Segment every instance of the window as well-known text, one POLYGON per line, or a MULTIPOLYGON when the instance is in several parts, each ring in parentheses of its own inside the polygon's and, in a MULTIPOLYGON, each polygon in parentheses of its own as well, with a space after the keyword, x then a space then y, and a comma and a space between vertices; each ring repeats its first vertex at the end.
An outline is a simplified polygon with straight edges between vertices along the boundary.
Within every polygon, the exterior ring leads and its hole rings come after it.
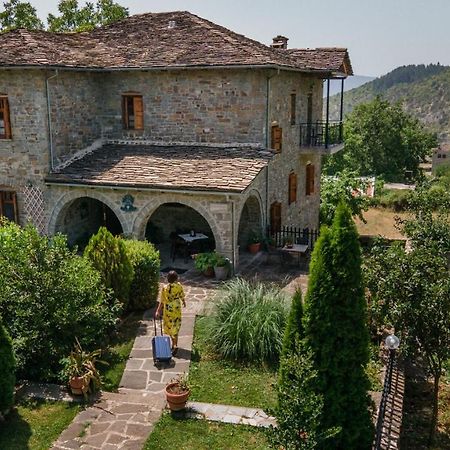
POLYGON ((11 191, 0 191, 0 216, 4 216, 9 220, 17 223, 18 221, 17 201, 16 197, 16 193, 11 191))
POLYGON ((270 208, 270 222, 271 232, 276 232, 281 230, 281 203, 277 202, 273 202, 270 208))
POLYGON ((0 139, 11 139, 12 137, 10 121, 10 117, 9 108, 8 97, 0 95, 0 139))
POLYGON ((277 125, 273 126, 272 125, 271 140, 271 148, 278 152, 276 153, 281 152, 282 146, 282 128, 277 125))
POLYGON ((305 193, 308 197, 308 195, 312 195, 314 192, 314 183, 315 179, 314 170, 314 165, 310 164, 306 164, 306 189, 305 193))
POLYGON ((295 203, 297 199, 297 176, 294 172, 289 175, 289 182, 288 187, 289 191, 288 198, 288 204, 295 203))
POLYGON ((294 93, 292 93, 290 97, 290 121, 291 125, 295 125, 296 121, 296 94, 294 93))
POLYGON ((123 123, 124 129, 131 130, 143 130, 144 126, 143 121, 143 100, 142 95, 127 94, 122 96, 122 101, 123 123))

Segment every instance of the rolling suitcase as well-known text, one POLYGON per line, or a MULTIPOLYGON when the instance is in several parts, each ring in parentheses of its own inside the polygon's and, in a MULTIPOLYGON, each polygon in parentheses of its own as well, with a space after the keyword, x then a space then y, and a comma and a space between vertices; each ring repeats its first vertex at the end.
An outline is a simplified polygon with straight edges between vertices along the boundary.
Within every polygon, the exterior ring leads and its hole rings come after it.
POLYGON ((171 341, 169 336, 163 335, 162 322, 162 317, 160 320, 161 335, 158 337, 156 322, 157 320, 154 316, 154 327, 155 335, 152 339, 152 346, 154 363, 165 363, 170 362, 172 358, 171 345, 171 341))

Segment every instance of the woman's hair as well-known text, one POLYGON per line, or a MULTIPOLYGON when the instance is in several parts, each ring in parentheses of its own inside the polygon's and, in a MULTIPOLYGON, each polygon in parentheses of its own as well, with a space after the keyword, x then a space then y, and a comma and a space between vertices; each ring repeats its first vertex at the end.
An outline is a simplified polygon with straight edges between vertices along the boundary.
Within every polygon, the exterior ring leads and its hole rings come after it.
POLYGON ((172 270, 168 273, 167 278, 168 283, 173 283, 177 281, 178 279, 178 275, 176 271, 172 270))

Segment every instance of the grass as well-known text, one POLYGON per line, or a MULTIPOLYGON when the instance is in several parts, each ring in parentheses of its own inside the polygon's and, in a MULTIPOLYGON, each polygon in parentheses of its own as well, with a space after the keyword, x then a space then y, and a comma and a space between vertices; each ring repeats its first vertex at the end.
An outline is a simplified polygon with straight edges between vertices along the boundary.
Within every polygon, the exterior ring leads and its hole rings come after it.
POLYGON ((189 375, 192 393, 191 400, 203 402, 207 402, 240 406, 257 407, 266 409, 275 406, 276 402, 275 386, 277 379, 276 369, 254 365, 243 365, 224 360, 221 356, 214 353, 208 341, 207 329, 212 318, 208 317, 197 318, 195 326, 192 360, 189 375))
POLYGON ((142 312, 132 312, 123 321, 119 327, 117 334, 113 337, 111 342, 107 349, 102 354, 101 359, 109 364, 105 365, 99 364, 99 369, 102 376, 103 384, 101 389, 112 392, 117 390, 128 358, 133 346, 140 320, 142 319, 142 312))
POLYGON ((444 377, 441 380, 439 391, 439 401, 438 430, 436 434, 436 442, 430 447, 427 446, 427 441, 431 416, 432 395, 433 389, 432 383, 426 380, 421 372, 409 369, 406 373, 406 381, 404 403, 404 408, 400 448, 408 449, 421 450, 429 449, 434 450, 450 449, 450 381, 444 377))
POLYGON ((144 450, 207 450, 211 449, 218 450, 267 450, 268 444, 264 432, 257 428, 248 426, 209 422, 204 420, 186 419, 175 419, 169 414, 165 414, 158 423, 147 441, 144 450))
POLYGON ((379 208, 368 208, 370 209, 362 214, 367 222, 365 225, 360 219, 355 218, 355 221, 359 235, 380 236, 379 235, 389 239, 405 239, 405 238, 396 227, 396 217, 406 218, 407 214, 403 213, 395 212, 389 209, 379 208))
POLYGON ((64 402, 49 402, 38 400, 27 400, 19 403, 11 412, 7 417, 5 422, 0 424, 0 449, 11 450, 47 450, 69 424, 80 410, 81 406, 64 402))

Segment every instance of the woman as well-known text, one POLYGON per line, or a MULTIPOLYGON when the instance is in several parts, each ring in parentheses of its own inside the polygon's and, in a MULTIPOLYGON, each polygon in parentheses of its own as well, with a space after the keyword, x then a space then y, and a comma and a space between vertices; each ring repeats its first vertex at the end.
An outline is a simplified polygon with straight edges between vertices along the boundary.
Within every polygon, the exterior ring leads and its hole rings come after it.
POLYGON ((170 336, 172 341, 172 353, 175 357, 178 349, 178 336, 181 325, 181 306, 186 307, 184 290, 182 286, 178 281, 178 274, 173 270, 169 272, 167 277, 168 285, 162 288, 161 299, 155 315, 159 319, 161 312, 162 307, 163 309, 163 323, 164 333, 170 336))

